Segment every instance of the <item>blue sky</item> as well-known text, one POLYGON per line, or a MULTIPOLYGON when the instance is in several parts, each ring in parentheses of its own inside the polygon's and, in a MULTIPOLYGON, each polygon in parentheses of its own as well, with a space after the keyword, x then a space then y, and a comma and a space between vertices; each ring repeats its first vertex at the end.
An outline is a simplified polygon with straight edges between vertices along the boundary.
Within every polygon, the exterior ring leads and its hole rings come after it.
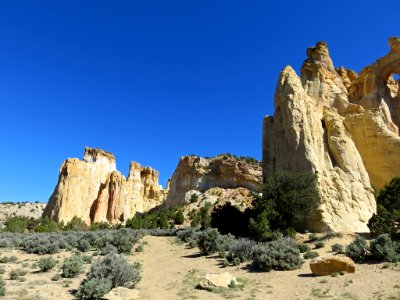
POLYGON ((68 157, 82 157, 84 146, 99 147, 114 153, 117 159, 117 168, 127 175, 130 160, 151 166, 160 171, 160 182, 164 185, 173 172, 180 156, 190 154, 209 156, 227 152, 261 159, 261 124, 264 114, 273 114, 273 95, 280 70, 286 65, 291 65, 298 71, 305 57, 305 50, 319 40, 327 41, 335 66, 344 65, 357 71, 386 53, 388 49, 387 38, 399 34, 400 1, 255 1, 210 0, 82 1, 0 1, 0 138, 0 201, 47 201, 56 184, 61 163, 68 157))

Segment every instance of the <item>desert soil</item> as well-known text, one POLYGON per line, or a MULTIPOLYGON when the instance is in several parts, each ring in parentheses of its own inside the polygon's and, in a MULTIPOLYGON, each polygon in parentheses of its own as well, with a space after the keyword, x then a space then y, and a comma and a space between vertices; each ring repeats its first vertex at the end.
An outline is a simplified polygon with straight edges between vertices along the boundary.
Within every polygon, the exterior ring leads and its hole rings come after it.
MULTIPOLYGON (((392 264, 357 264, 356 273, 343 275, 318 277, 312 275, 309 268, 309 260, 307 260, 301 269, 292 271, 274 271, 266 273, 253 272, 247 268, 245 264, 238 267, 233 266, 224 268, 221 259, 217 256, 202 257, 197 248, 191 249, 180 243, 173 237, 157 237, 147 236, 143 239, 144 245, 144 251, 134 253, 127 258, 132 262, 140 261, 142 265, 142 279, 136 288, 140 290, 141 299, 160 299, 164 300, 173 299, 224 299, 228 298, 243 299, 316 299, 320 298, 335 299, 400 299, 400 265, 392 264), (207 291, 194 288, 206 273, 220 273, 226 271, 234 275, 244 286, 225 290, 207 291)), ((1 299, 19 299, 23 300, 40 299, 75 299, 70 292, 79 287, 80 282, 85 278, 84 274, 74 279, 62 279, 58 281, 52 281, 51 277, 60 272, 59 267, 46 273, 39 273, 30 266, 41 256, 30 254, 26 254, 17 250, 0 249, 0 256, 6 256, 14 255, 18 257, 17 263, 0 264, 6 271, 3 277, 6 282, 7 295, 1 299), (24 281, 9 280, 9 270, 22 268, 28 271, 24 281)), ((347 236, 341 239, 336 238, 326 242, 324 248, 315 250, 322 255, 331 254, 329 250, 331 245, 335 243, 348 244, 353 237, 347 236)), ((72 254, 68 252, 62 252, 52 256, 60 261, 59 266, 65 257, 72 254)), ((87 271, 90 265, 86 265, 87 271)))

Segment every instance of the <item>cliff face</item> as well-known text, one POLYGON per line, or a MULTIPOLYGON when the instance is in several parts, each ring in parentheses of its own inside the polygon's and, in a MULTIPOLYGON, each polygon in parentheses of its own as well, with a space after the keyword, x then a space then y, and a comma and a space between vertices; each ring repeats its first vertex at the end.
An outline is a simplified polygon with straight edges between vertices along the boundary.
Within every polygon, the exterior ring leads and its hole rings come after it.
POLYGON ((230 156, 225 155, 221 155, 216 157, 208 159, 195 156, 189 156, 181 157, 177 167, 170 181, 168 195, 166 201, 167 205, 184 203, 186 193, 192 190, 203 192, 215 187, 227 189, 245 188, 253 192, 260 192, 262 188, 262 167, 256 162, 250 162, 230 156))
POLYGON ((400 138, 398 134, 399 106, 400 101, 399 82, 394 80, 391 75, 400 72, 400 39, 391 38, 389 43, 391 47, 390 53, 358 74, 345 68, 335 69, 325 43, 321 42, 307 50, 307 58, 303 64, 300 78, 291 67, 287 67, 281 72, 275 94, 275 117, 268 116, 264 119, 263 130, 263 174, 265 179, 280 171, 313 172, 318 175, 318 186, 322 199, 322 204, 314 220, 310 220, 309 227, 314 230, 357 231, 368 231, 366 224, 376 209, 376 205, 371 184, 378 189, 395 176, 400 176, 400 138))
POLYGON ((75 216, 82 218, 88 224, 101 221, 113 223, 122 222, 133 216, 137 212, 143 212, 161 203, 165 199, 165 194, 158 185, 158 173, 150 168, 146 167, 141 167, 138 163, 132 162, 129 175, 127 179, 117 170, 114 155, 100 149, 85 148, 84 160, 80 160, 75 158, 66 160, 62 165, 57 185, 42 215, 54 220, 68 222, 75 216))

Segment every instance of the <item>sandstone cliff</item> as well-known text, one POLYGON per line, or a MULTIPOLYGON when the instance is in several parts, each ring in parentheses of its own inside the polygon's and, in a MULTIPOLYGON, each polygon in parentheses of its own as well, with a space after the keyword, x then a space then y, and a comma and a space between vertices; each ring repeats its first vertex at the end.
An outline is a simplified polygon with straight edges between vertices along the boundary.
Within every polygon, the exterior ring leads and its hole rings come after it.
POLYGON ((141 167, 138 163, 132 162, 130 166, 130 171, 127 179, 117 170, 114 156, 108 152, 98 149, 86 147, 83 161, 75 158, 68 159, 62 164, 57 185, 42 215, 57 221, 68 222, 75 216, 83 219, 86 223, 99 222, 105 222, 116 223, 125 221, 136 213, 146 211, 162 202, 165 198, 165 193, 158 184, 158 172, 148 167, 141 167))
POLYGON ((322 199, 322 204, 314 220, 310 220, 309 227, 314 230, 357 231, 368 231, 366 224, 376 208, 372 185, 379 189, 392 178, 400 175, 400 138, 398 134, 400 101, 399 84, 391 75, 400 72, 400 40, 392 37, 389 42, 391 49, 389 54, 364 69, 358 74, 344 68, 335 69, 325 43, 320 41, 315 47, 307 48, 307 58, 303 64, 300 78, 291 67, 287 67, 281 72, 275 94, 275 117, 268 116, 264 119, 263 130, 263 169, 264 179, 280 171, 313 172, 318 175, 318 186, 322 199))
POLYGON ((260 192, 262 188, 262 170, 261 166, 258 162, 249 160, 241 159, 228 155, 220 155, 210 159, 194 156, 189 156, 181 157, 177 167, 170 181, 168 195, 166 201, 166 205, 185 203, 185 196, 188 192, 193 190, 203 192, 216 187, 224 189, 228 189, 245 188, 253 192, 260 192))

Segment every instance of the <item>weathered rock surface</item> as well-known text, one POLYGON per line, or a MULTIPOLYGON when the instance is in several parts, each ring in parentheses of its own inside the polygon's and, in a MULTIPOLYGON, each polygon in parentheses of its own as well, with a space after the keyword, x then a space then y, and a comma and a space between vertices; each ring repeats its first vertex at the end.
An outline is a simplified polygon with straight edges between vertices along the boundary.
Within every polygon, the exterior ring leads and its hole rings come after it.
POLYGON ((124 287, 118 287, 113 289, 108 293, 102 297, 100 298, 103 300, 124 300, 139 299, 139 290, 126 288, 124 287))
POLYGON ((75 216, 79 217, 89 224, 93 222, 105 222, 116 223, 125 221, 136 213, 146 211, 162 202, 165 198, 165 193, 158 184, 158 172, 148 167, 142 167, 137 163, 131 162, 128 180, 117 170, 114 156, 110 153, 100 149, 86 148, 83 161, 75 158, 65 160, 61 168, 58 183, 42 215, 54 220, 68 222, 75 216))
POLYGON ((227 272, 223 272, 225 273, 217 274, 208 274, 200 281, 199 286, 200 288, 205 289, 211 289, 217 287, 225 288, 229 288, 231 284, 232 285, 236 285, 237 281, 235 277, 229 273, 227 272))
POLYGON ((263 174, 265 179, 281 171, 314 172, 318 177, 318 186, 323 202, 313 220, 309 220, 308 229, 320 231, 326 230, 343 231, 368 231, 366 224, 376 209, 376 205, 371 184, 378 189, 395 176, 400 176, 400 138, 398 134, 399 106, 400 101, 399 82, 394 80, 391 75, 400 72, 400 40, 392 37, 389 42, 391 49, 389 54, 363 70, 358 74, 343 67, 335 70, 326 45, 323 41, 307 50, 307 58, 303 64, 300 78, 291 67, 287 67, 281 72, 275 94, 275 117, 268 116, 264 119, 263 130, 263 174))
POLYGON ((355 273, 355 264, 352 259, 348 257, 333 256, 331 257, 319 257, 315 259, 310 262, 310 269, 314 275, 323 276, 330 275, 334 273, 340 272, 355 273))
POLYGON ((256 161, 241 159, 231 156, 221 155, 210 159, 194 156, 189 156, 181 157, 178 165, 170 181, 169 190, 166 202, 167 205, 185 203, 185 194, 193 189, 202 193, 212 188, 216 187, 224 189, 228 189, 245 188, 253 192, 260 192, 262 187, 262 169, 260 164, 256 161))
POLYGON ((40 218, 47 203, 39 203, 23 202, 21 203, 0 203, 0 228, 8 217, 15 217, 13 216, 32 218, 36 219, 40 218))

